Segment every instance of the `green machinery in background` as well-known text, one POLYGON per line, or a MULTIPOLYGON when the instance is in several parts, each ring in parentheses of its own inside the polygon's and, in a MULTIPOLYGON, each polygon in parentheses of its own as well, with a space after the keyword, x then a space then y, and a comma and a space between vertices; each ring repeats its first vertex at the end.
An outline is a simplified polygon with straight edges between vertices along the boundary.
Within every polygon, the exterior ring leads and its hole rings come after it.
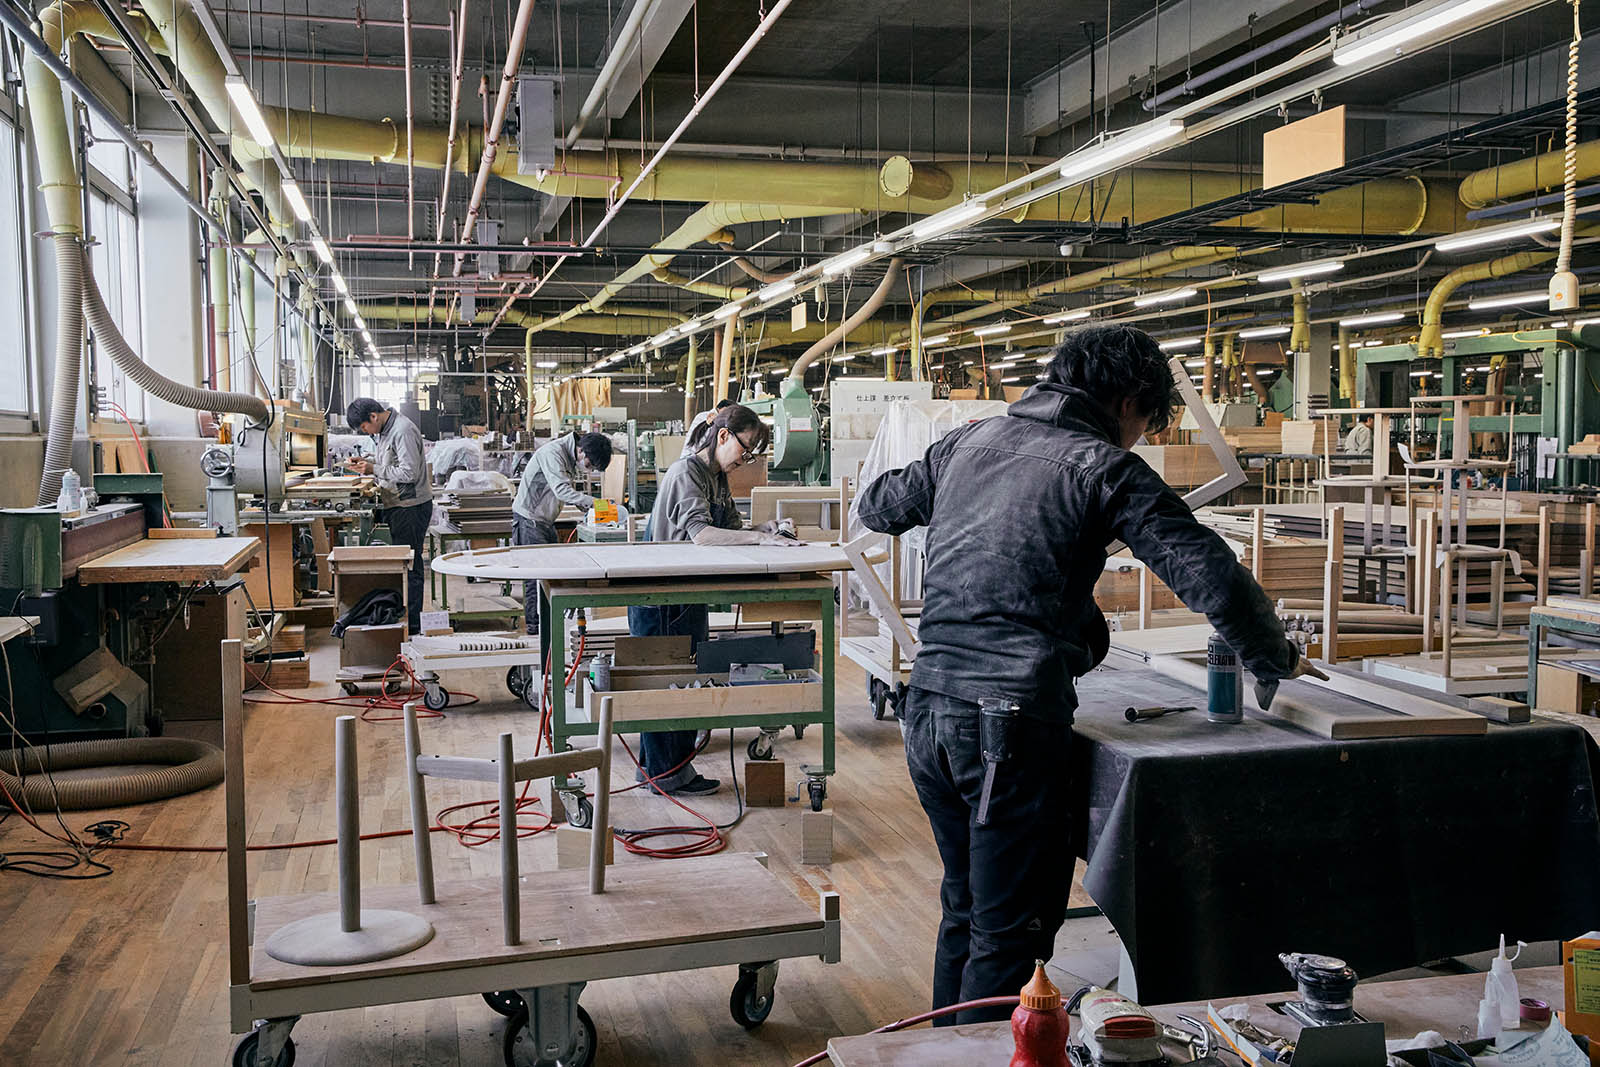
POLYGON ((770 470, 775 481, 790 481, 802 484, 823 484, 827 477, 827 457, 823 442, 822 418, 801 379, 783 378, 777 395, 755 397, 743 402, 745 406, 770 419, 772 430, 770 470))
POLYGON ((7 645, 15 729, 0 726, 0 746, 17 744, 16 731, 36 742, 142 735, 159 731, 159 722, 151 711, 147 679, 132 668, 149 659, 148 646, 153 629, 182 608, 182 593, 169 584, 83 585, 73 578, 79 565, 144 538, 148 529, 163 522, 162 474, 100 474, 93 479, 100 505, 81 517, 65 518, 51 507, 0 510, 0 614, 37 617, 31 633, 7 645))
MULTIPOLYGON (((1489 365, 1497 356, 1518 362, 1525 368, 1537 365, 1542 377, 1525 376, 1533 384, 1509 385, 1504 392, 1519 399, 1515 415, 1473 415, 1471 431, 1513 434, 1513 476, 1519 489, 1537 489, 1536 481, 1555 489, 1591 482, 1572 462, 1556 462, 1553 476, 1536 479, 1537 438, 1555 439, 1555 452, 1563 454, 1587 435, 1600 431, 1600 325, 1571 330, 1548 329, 1486 335, 1445 341, 1443 358, 1422 361, 1413 343, 1358 349, 1356 406, 1405 406, 1411 396, 1420 395, 1412 375, 1417 369, 1438 370, 1439 379, 1428 378, 1427 395, 1456 395, 1484 391, 1484 372, 1472 370, 1489 365)), ((1437 431, 1434 419, 1422 423, 1429 431, 1437 431)), ((1513 384, 1519 377, 1514 371, 1508 377, 1513 384)))

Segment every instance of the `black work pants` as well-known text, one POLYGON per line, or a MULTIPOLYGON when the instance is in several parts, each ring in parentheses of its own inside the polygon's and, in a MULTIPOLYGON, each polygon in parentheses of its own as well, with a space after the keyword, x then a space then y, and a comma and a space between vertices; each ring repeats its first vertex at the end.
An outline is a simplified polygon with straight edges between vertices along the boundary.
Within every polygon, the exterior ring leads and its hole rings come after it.
MULTIPOLYGON (((1021 717, 1016 724, 1012 758, 998 765, 985 824, 976 823, 984 775, 978 705, 914 687, 909 690, 904 717, 905 744, 911 779, 930 822, 944 868, 940 897, 942 913, 934 959, 933 1008, 981 998, 1016 994, 1031 977, 1035 960, 1049 960, 1065 914, 1074 863, 1070 832, 1067 748, 1071 723, 1021 717)), ((996 1008, 942 1016, 935 1026, 1009 1018, 1011 1008, 996 1008)))
POLYGON ((385 516, 393 544, 409 546, 413 551, 412 562, 407 575, 407 603, 409 634, 416 635, 421 631, 420 617, 424 603, 424 568, 423 547, 433 511, 432 500, 408 506, 398 506, 387 509, 385 516))
MULTIPOLYGON (((655 779, 655 787, 664 792, 670 792, 693 781, 699 775, 691 761, 695 747, 696 730, 644 732, 640 737, 640 760, 644 776, 655 779)), ((636 605, 628 608, 629 633, 633 636, 690 636, 692 649, 707 640, 709 631, 709 608, 701 604, 636 605)))
MULTIPOLYGON (((532 520, 514 512, 513 519, 513 544, 518 545, 533 545, 556 544, 558 539, 554 522, 532 520)), ((539 609, 537 582, 533 581, 522 582, 525 614, 525 631, 530 635, 539 632, 539 609)), ((548 647, 547 639, 541 644, 548 647)))

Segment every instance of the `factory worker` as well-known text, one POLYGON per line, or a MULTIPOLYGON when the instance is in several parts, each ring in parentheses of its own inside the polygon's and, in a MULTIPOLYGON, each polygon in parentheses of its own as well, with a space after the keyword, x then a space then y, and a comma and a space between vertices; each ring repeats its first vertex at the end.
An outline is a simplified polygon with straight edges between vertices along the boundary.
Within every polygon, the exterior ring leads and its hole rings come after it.
MULTIPOLYGON (((555 438, 536 451, 524 471, 513 505, 513 540, 516 545, 554 544, 557 540, 555 521, 564 503, 585 511, 595 505, 596 499, 574 486, 573 482, 582 474, 604 472, 612 461, 613 445, 605 434, 595 432, 580 434, 575 431, 555 438)), ((537 582, 526 580, 523 584, 526 633, 538 632, 537 582)))
POLYGON ((383 520, 389 526, 392 544, 411 547, 412 560, 407 577, 407 602, 409 634, 420 633, 420 617, 423 606, 423 545, 432 515, 432 495, 422 435, 418 427, 405 416, 372 398, 360 397, 347 406, 347 421, 354 431, 375 437, 375 453, 372 458, 349 461, 348 470, 373 475, 379 484, 383 520))
MULTIPOLYGON (((657 542, 690 542, 701 545, 801 545, 800 541, 777 533, 775 524, 767 523, 759 529, 746 529, 729 488, 727 472, 743 464, 757 461, 769 442, 770 430, 752 410, 732 403, 716 412, 710 421, 695 420, 681 457, 660 477, 658 492, 646 530, 646 539, 657 542)), ((692 764, 696 731, 645 732, 641 738, 641 760, 645 774, 654 780, 656 789, 666 794, 699 795, 715 792, 721 782, 701 776, 692 764)), ((708 636, 708 607, 702 604, 657 605, 628 608, 629 630, 633 636, 688 635, 696 646, 708 636)))
POLYGON ((1369 413, 1360 416, 1355 425, 1347 435, 1343 444, 1343 452, 1357 454, 1370 454, 1373 449, 1373 430, 1374 416, 1369 413))
MULTIPOLYGON (((1092 596, 1110 542, 1122 541, 1193 609, 1203 613, 1258 680, 1271 681, 1315 672, 1302 659, 1262 590, 1220 537, 1199 523, 1186 505, 1130 448, 1142 435, 1166 429, 1181 399, 1166 357, 1149 335, 1127 326, 1091 326, 1069 333, 1036 383, 1002 415, 959 426, 929 447, 922 459, 878 477, 859 496, 859 519, 870 529, 895 534, 927 527, 921 639, 902 722, 910 777, 930 822, 944 868, 933 980, 935 1007, 1017 992, 1029 979, 1036 959, 1050 959, 1065 910, 1075 862, 1069 830, 1082 821, 1069 778, 1068 748, 1076 700, 1073 682, 1100 662, 1108 650, 1108 627, 1092 596)), ((945 1015, 938 1024, 1003 1019, 1009 1007, 945 1015)))

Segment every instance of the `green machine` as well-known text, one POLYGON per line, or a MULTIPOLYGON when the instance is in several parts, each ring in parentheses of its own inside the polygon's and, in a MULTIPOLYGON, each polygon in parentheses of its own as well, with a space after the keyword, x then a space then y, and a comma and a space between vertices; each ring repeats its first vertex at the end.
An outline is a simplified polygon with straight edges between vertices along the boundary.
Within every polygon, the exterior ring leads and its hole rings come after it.
POLYGON ((0 727, 0 745, 16 745, 18 732, 36 742, 142 735, 160 730, 150 710, 148 681, 132 668, 151 620, 169 619, 182 606, 178 591, 163 585, 83 585, 74 579, 79 565, 144 538, 148 529, 162 520, 162 476, 158 474, 96 475, 93 484, 100 503, 80 516, 65 517, 51 507, 0 510, 0 613, 37 619, 28 633, 7 645, 14 727, 0 727))
MULTIPOLYGON (((1428 395, 1455 395, 1484 391, 1481 369, 1501 357, 1514 368, 1509 380, 1525 379, 1522 385, 1509 385, 1503 392, 1518 399, 1516 415, 1473 415, 1471 432, 1514 434, 1514 475, 1521 489, 1534 489, 1535 438, 1554 439, 1556 454, 1567 455, 1572 444, 1600 429, 1600 325, 1573 329, 1542 329, 1447 340, 1440 360, 1422 360, 1414 343, 1358 349, 1356 406, 1403 406, 1415 392, 1413 372, 1419 365, 1441 376, 1429 379, 1428 395)), ((1556 462, 1553 474, 1540 479, 1552 488, 1567 488, 1590 480, 1569 461, 1556 462)), ((1427 420, 1424 428, 1437 432, 1436 420, 1427 420)))
POLYGON ((780 480, 790 480, 803 484, 820 484, 826 480, 826 453, 823 447, 822 419, 802 381, 794 378, 783 378, 777 395, 757 397, 744 402, 753 411, 770 419, 772 427, 772 453, 770 469, 780 475, 780 480))

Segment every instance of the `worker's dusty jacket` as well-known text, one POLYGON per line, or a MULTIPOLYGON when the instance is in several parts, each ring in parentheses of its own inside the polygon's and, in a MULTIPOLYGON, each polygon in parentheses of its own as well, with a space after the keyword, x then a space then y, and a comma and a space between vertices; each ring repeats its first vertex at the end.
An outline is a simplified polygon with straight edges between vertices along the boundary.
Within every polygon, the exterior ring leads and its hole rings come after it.
POLYGON ((391 408, 388 419, 380 433, 376 435, 373 473, 380 486, 382 501, 386 507, 409 506, 431 501, 432 493, 421 431, 405 415, 391 408))
POLYGON ((923 459, 876 478, 859 496, 860 519, 870 529, 897 534, 917 526, 928 526, 920 650, 913 666, 912 685, 970 702, 994 695, 1012 698, 1040 717, 1070 716, 1077 703, 1072 681, 1098 664, 1108 650, 1109 629, 1092 596, 1111 542, 1121 540, 1193 609, 1204 613, 1259 679, 1277 679, 1290 673, 1299 657, 1267 597, 1221 538, 1198 522, 1183 501, 1136 455, 1113 443, 1117 424, 1083 393, 1068 387, 1042 382, 1009 407, 1008 414, 961 426, 930 446, 923 459))
POLYGON ((575 433, 569 433, 553 440, 536 450, 525 470, 512 506, 515 513, 530 521, 554 523, 564 502, 585 511, 594 505, 594 498, 573 487, 579 471, 575 433))

